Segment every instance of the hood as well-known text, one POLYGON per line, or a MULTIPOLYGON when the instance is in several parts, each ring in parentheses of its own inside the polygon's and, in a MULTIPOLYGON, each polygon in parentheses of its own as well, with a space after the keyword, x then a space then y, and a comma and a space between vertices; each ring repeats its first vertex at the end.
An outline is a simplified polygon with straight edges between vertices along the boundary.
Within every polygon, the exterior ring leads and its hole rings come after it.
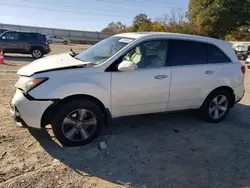
POLYGON ((91 63, 87 62, 83 62, 74 58, 70 55, 68 53, 64 54, 54 55, 43 58, 36 60, 29 64, 25 66, 18 70, 17 74, 25 76, 30 76, 36 73, 40 72, 44 72, 54 70, 65 69, 81 67, 88 65, 86 64, 92 65, 91 63))

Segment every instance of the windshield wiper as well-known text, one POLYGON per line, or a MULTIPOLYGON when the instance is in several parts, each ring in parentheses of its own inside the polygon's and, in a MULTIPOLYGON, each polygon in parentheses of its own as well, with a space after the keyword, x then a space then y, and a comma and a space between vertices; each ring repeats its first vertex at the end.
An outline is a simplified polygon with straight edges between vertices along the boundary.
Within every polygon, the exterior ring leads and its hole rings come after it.
POLYGON ((75 57, 74 58, 76 59, 83 62, 86 62, 86 64, 82 65, 79 66, 90 66, 97 65, 97 63, 89 62, 91 61, 86 61, 82 59, 75 57))
POLYGON ((71 51, 70 55, 73 57, 74 57, 79 54, 75 52, 72 50, 72 48, 69 50, 71 51))

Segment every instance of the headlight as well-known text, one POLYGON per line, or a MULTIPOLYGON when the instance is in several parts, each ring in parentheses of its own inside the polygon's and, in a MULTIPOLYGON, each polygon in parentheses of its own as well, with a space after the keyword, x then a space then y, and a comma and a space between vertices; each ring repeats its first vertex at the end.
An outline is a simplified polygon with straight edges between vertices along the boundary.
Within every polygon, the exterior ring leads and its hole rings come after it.
POLYGON ((45 78, 30 78, 24 83, 22 87, 19 88, 21 89, 25 92, 27 93, 28 92, 34 88, 41 84, 47 80, 49 79, 47 78, 43 77, 45 78))

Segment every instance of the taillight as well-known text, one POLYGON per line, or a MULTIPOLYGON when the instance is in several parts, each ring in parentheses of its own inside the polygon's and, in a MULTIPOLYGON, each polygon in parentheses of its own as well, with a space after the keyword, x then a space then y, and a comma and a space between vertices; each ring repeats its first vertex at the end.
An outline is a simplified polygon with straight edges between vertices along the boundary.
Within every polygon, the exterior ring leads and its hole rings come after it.
POLYGON ((246 67, 243 65, 241 68, 242 73, 245 74, 246 72, 246 67))
POLYGON ((45 41, 45 44, 48 45, 49 44, 48 41, 45 41))

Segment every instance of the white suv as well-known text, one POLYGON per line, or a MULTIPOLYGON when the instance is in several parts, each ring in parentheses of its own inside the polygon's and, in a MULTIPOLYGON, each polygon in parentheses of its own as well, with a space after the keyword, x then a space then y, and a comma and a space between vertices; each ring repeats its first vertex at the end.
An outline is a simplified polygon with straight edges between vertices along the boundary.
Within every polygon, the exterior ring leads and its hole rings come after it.
POLYGON ((100 132, 103 126, 112 118, 123 116, 190 109, 198 109, 204 119, 210 122, 220 122, 235 103, 241 100, 244 94, 244 81, 245 67, 240 64, 234 52, 231 44, 224 41, 203 37, 187 35, 163 33, 127 33, 113 36, 100 42, 83 52, 77 55, 64 54, 51 56, 38 60, 22 68, 17 73, 21 76, 16 84, 16 92, 11 104, 11 111, 17 122, 36 128, 42 128, 51 123, 56 138, 64 145, 71 146, 83 145, 93 140, 100 132))

